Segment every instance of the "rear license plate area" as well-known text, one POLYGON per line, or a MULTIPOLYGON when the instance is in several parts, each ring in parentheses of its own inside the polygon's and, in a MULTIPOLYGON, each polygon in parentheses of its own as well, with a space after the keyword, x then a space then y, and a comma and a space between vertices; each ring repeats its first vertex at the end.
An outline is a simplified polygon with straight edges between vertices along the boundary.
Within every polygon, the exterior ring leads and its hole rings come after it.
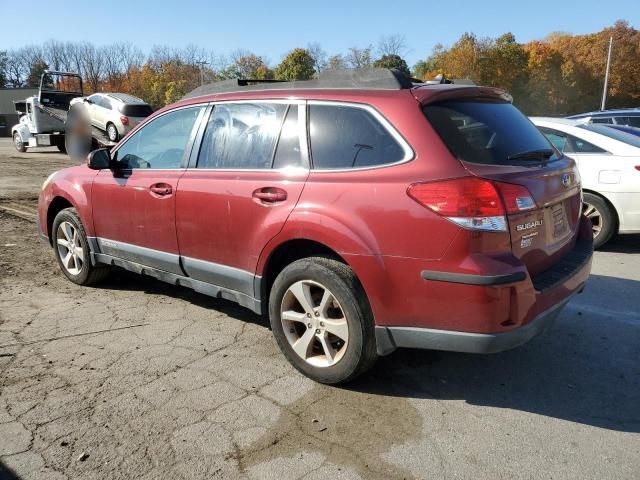
POLYGON ((545 209, 545 221, 547 228, 546 227, 547 244, 554 244, 567 238, 570 234, 570 229, 565 208, 564 203, 559 203, 545 209))

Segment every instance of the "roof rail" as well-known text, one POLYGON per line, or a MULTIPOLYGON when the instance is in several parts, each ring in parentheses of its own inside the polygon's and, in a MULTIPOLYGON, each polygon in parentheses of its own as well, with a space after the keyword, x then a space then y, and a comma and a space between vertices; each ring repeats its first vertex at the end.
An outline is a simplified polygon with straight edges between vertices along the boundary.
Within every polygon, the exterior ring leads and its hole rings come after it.
POLYGON ((256 90, 311 89, 363 89, 396 90, 408 89, 414 86, 411 80, 398 70, 394 69, 372 68, 358 69, 328 70, 320 73, 317 79, 301 81, 256 80, 246 79, 232 79, 211 83, 197 88, 186 95, 183 99, 215 94, 256 90))
POLYGON ((449 84, 472 85, 477 85, 474 81, 470 79, 453 79, 447 78, 444 74, 440 73, 440 74, 436 75, 433 79, 424 81, 424 82, 416 84, 416 86, 432 85, 443 84, 449 84))

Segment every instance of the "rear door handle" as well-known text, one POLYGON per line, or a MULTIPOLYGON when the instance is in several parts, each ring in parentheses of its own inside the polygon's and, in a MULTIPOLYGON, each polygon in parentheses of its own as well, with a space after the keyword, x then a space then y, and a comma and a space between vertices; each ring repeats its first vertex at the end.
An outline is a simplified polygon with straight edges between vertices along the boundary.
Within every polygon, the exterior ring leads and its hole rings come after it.
POLYGON ((172 186, 168 184, 164 183, 158 183, 150 186, 150 191, 156 195, 160 196, 164 196, 171 195, 172 193, 172 186))
POLYGON ((254 198, 265 204, 272 204, 285 201, 287 198, 287 193, 285 190, 275 187, 264 187, 254 191, 252 195, 254 198))

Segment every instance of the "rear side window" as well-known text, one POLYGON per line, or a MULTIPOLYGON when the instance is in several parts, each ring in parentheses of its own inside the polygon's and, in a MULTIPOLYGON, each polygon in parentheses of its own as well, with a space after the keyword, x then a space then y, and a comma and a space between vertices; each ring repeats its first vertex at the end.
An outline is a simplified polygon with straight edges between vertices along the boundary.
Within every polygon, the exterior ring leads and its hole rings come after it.
MULTIPOLYGON (((521 164, 519 160, 509 158, 531 152, 551 150, 551 144, 540 132, 519 110, 507 102, 477 101, 446 101, 429 104, 423 108, 424 114, 449 149, 459 159, 471 163, 499 165, 521 164)), ((549 160, 558 159, 554 150, 549 160)))
POLYGON ((592 117, 591 123, 609 124, 613 124, 613 118, 609 117, 594 117, 593 119, 592 117))
POLYGON ((120 107, 120 111, 123 115, 131 117, 146 117, 152 114, 153 112, 152 108, 148 105, 144 104, 125 104, 120 107))
POLYGON ((382 123, 368 110, 358 107, 338 105, 322 105, 312 104, 309 108, 309 135, 314 169, 343 169, 369 167, 395 163, 405 159, 405 151, 400 143, 382 123))
POLYGON ((216 104, 209 120, 204 134, 196 168, 225 169, 271 169, 277 140, 287 108, 287 104, 263 103, 216 104))
POLYGON ((633 135, 629 133, 612 128, 602 125, 592 125, 587 124, 585 125, 581 125, 578 127, 583 129, 598 133, 618 141, 640 148, 640 137, 633 135))
POLYGON ((626 118, 626 123, 624 124, 635 127, 640 127, 640 116, 631 116, 626 118))

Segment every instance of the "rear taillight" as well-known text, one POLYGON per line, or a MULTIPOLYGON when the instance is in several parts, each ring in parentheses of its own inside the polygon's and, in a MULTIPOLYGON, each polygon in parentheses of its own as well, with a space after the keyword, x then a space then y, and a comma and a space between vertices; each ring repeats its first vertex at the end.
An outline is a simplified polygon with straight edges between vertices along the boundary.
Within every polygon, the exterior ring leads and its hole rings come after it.
POLYGON ((510 214, 517 213, 535 208, 536 205, 528 189, 524 186, 499 182, 494 182, 500 192, 507 212, 510 214))
POLYGON ((507 225, 506 214, 520 212, 535 208, 535 203, 528 190, 523 186, 491 181, 475 177, 464 177, 456 179, 424 183, 412 184, 407 191, 408 195, 422 205, 453 222, 467 229, 490 231, 507 231, 507 225))
POLYGON ((640 165, 636 166, 635 165, 635 169, 639 171, 640 171, 640 165))
POLYGON ((124 126, 128 126, 129 124, 129 118, 126 116, 121 116, 120 118, 121 122, 124 126))

